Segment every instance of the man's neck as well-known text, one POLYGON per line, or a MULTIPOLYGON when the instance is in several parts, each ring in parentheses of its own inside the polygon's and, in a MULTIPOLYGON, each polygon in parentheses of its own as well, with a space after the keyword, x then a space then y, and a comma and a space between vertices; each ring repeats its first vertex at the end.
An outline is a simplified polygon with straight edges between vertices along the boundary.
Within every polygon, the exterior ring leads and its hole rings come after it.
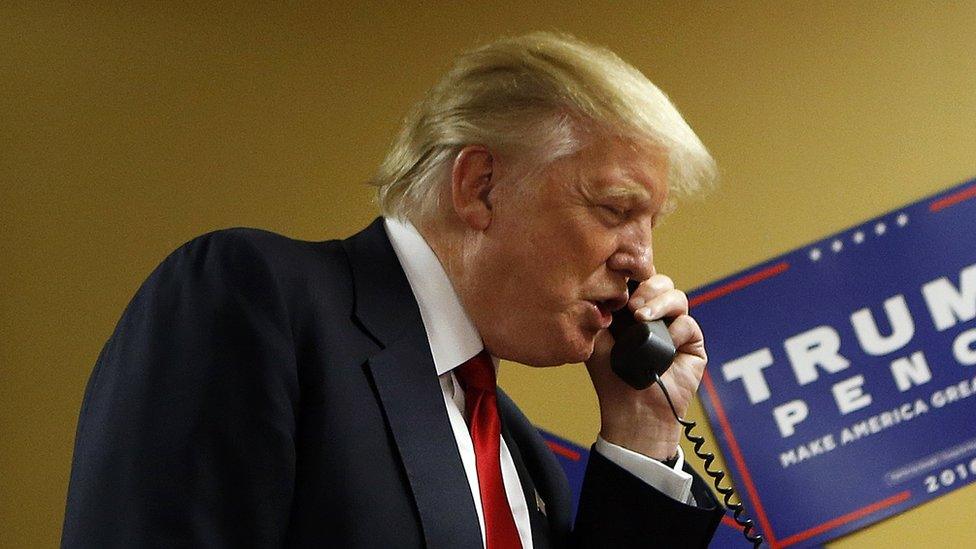
POLYGON ((412 224, 388 218, 384 223, 391 243, 418 304, 438 374, 442 374, 467 360, 482 350, 484 346, 479 332, 467 314, 450 279, 439 258, 424 237, 412 224))

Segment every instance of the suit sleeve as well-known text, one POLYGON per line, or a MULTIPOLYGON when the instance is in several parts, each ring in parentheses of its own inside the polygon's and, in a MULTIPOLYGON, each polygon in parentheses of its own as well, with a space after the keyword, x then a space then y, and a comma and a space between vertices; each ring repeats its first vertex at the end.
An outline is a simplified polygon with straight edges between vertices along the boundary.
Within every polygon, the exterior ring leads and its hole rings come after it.
POLYGON ((273 270, 274 260, 258 244, 266 237, 252 230, 229 230, 202 236, 181 247, 163 262, 136 293, 99 357, 86 389, 78 425, 62 540, 62 548, 178 546, 231 547, 282 545, 287 523, 295 473, 295 416, 298 400, 298 385, 290 324, 282 293, 273 270))
POLYGON ((572 537, 572 546, 585 548, 600 547, 616 548, 637 547, 707 547, 723 515, 722 507, 702 479, 685 464, 685 470, 693 475, 692 494, 697 502, 696 506, 686 505, 662 493, 591 449, 581 492, 577 515, 572 537))
POLYGON ((524 461, 538 494, 546 502, 549 546, 560 547, 624 549, 654 547, 707 547, 723 515, 721 506, 703 479, 685 463, 684 470, 693 476, 691 492, 697 505, 686 505, 659 491, 591 448, 574 524, 572 520, 572 498, 566 475, 537 430, 504 392, 499 391, 499 406, 505 428, 516 442, 515 449, 524 461))

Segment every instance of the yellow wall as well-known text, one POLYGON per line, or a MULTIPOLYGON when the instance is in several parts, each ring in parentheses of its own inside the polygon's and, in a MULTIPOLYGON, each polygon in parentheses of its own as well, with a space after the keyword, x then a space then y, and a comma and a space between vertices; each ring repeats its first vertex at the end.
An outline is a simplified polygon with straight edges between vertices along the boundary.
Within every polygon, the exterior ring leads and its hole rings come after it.
MULTIPOLYGON (((365 180, 377 164, 408 106, 444 71, 455 52, 493 37, 535 29, 561 29, 612 48, 668 91, 724 169, 724 184, 704 202, 687 203, 656 236, 658 265, 687 289, 698 286, 976 175, 976 3, 795 3, 633 2, 544 4, 481 1, 344 7, 322 3, 315 7, 65 7, 0 8, 0 431, 0 547, 53 547, 59 538, 75 425, 83 389, 96 355, 137 286, 170 250, 204 230, 239 225, 263 227, 300 238, 321 239, 350 234, 376 215, 365 180)), ((540 425, 588 445, 598 425, 591 392, 579 366, 541 372, 508 366, 502 383, 540 425)), ((836 547, 873 546, 962 546, 973 534, 974 485, 836 543, 836 547)))

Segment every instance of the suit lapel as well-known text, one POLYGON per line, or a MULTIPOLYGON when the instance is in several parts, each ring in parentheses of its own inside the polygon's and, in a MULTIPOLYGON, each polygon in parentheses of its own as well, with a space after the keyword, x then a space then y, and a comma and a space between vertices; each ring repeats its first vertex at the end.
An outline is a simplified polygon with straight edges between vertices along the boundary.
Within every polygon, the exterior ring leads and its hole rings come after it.
POLYGON ((540 436, 537 430, 503 391, 499 390, 498 396, 499 410, 502 419, 503 435, 512 453, 529 507, 534 541, 537 547, 561 547, 568 544, 567 536, 572 527, 572 505, 568 483, 559 464, 540 436), (542 505, 537 504, 536 495, 541 495, 542 505))
POLYGON ((541 508, 538 500, 539 496, 518 445, 503 419, 502 424, 502 436, 505 441, 513 460, 522 488, 530 518, 530 522, 534 549, 548 549, 550 546, 548 521, 541 508))
POLYGON ((382 219, 377 219, 367 229, 343 242, 353 272, 356 319, 382 348, 378 353, 369 358, 368 365, 388 425, 396 445, 417 506, 427 547, 476 547, 481 545, 480 527, 446 409, 418 306, 383 227, 382 219))

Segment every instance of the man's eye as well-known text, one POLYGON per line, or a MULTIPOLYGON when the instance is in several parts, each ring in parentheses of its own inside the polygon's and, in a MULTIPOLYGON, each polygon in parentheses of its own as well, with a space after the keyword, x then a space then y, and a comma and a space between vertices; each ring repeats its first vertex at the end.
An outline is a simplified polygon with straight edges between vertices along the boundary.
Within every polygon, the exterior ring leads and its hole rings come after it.
POLYGON ((621 220, 626 217, 626 211, 618 207, 613 206, 609 205, 599 205, 600 209, 609 217, 616 220, 621 220))

